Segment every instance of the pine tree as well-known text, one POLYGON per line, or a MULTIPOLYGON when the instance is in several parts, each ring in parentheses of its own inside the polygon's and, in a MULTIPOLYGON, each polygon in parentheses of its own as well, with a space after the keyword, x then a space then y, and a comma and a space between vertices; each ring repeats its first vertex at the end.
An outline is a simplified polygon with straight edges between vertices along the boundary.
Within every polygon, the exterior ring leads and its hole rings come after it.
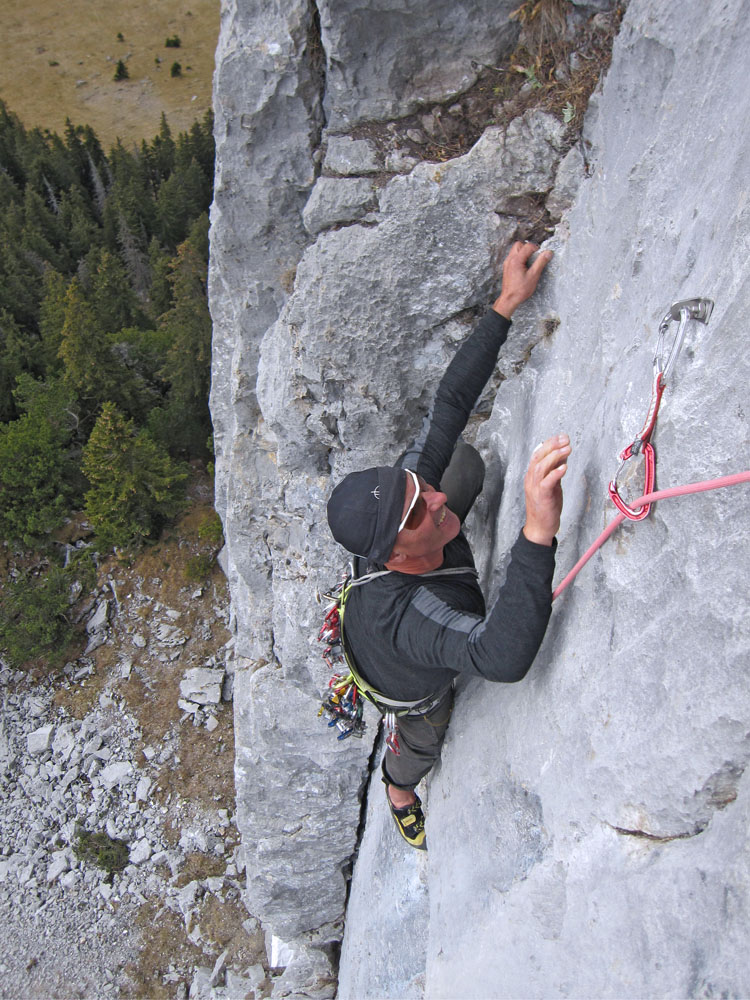
POLYGON ((164 113, 162 112, 159 135, 154 138, 146 153, 152 167, 154 186, 155 191, 162 182, 167 179, 174 170, 176 146, 171 134, 171 131, 164 113))
POLYGON ((207 212, 210 205, 210 186, 199 165, 195 160, 191 160, 190 164, 176 169, 160 187, 156 200, 157 222, 158 231, 161 242, 170 248, 174 248, 187 237, 191 223, 203 212, 207 212))
POLYGON ((24 197, 24 220, 21 238, 23 248, 38 256, 42 260, 58 270, 65 269, 67 255, 65 249, 62 230, 59 219, 47 206, 41 196, 34 191, 31 187, 27 185, 24 197))
POLYGON ((53 377, 42 380, 35 379, 28 373, 23 373, 16 379, 17 383, 13 393, 19 411, 35 419, 43 419, 48 423, 62 445, 67 444, 79 423, 75 398, 61 377, 53 377))
POLYGON ((94 248, 102 244, 102 234, 94 212, 92 202, 79 186, 74 186, 62 193, 60 201, 60 222, 68 252, 68 258, 71 270, 94 248))
POLYGON ((212 193, 215 153, 215 145, 213 135, 214 118, 213 112, 208 110, 202 121, 193 123, 188 133, 182 133, 178 136, 175 160, 175 167, 187 167, 192 160, 196 160, 209 184, 212 193))
POLYGON ((187 477, 187 469, 175 463, 157 445, 146 431, 137 431, 134 423, 125 419, 113 404, 105 403, 83 453, 83 470, 91 485, 85 496, 85 510, 102 546, 131 549, 146 539, 156 537, 165 523, 179 513, 184 503, 184 483, 187 477))
POLYGON ((15 387, 17 377, 24 371, 30 360, 25 337, 22 330, 8 311, 0 308, 0 421, 5 422, 16 419, 18 412, 12 392, 15 387))
POLYGON ((141 302, 146 304, 151 283, 151 275, 148 255, 139 245, 128 225, 125 217, 121 213, 119 223, 119 241, 121 249, 121 255, 127 269, 128 276, 132 287, 141 302))
POLYGON ((58 566, 51 566, 47 572, 40 576, 29 574, 8 583, 0 593, 0 645, 7 660, 17 668, 22 667, 25 663, 44 654, 61 655, 71 637, 73 630, 69 615, 70 610, 69 595, 73 579, 71 571, 58 566))
POLYGON ((6 173, 22 190, 25 185, 25 171, 22 161, 22 157, 26 141, 25 131, 20 121, 16 115, 8 110, 4 102, 0 99, 0 160, 6 173))
POLYGON ((94 413, 101 403, 110 398, 117 390, 118 373, 114 369, 109 343, 97 323, 94 312, 85 295, 78 279, 74 277, 65 294, 65 313, 58 355, 63 364, 65 382, 78 397, 88 412, 94 413))
POLYGON ((41 348, 45 373, 51 373, 60 368, 59 353, 61 345, 65 320, 66 302, 68 283, 63 276, 52 268, 48 268, 43 279, 43 296, 40 306, 39 328, 41 336, 41 348))
POLYGON ((150 425, 159 439, 165 442, 171 450, 204 457, 206 450, 205 442, 211 430, 208 400, 210 384, 211 344, 212 325, 206 299, 207 266, 206 259, 208 218, 205 214, 194 226, 191 237, 181 244, 171 264, 170 282, 172 286, 173 305, 161 318, 160 327, 169 334, 171 344, 161 374, 170 384, 167 406, 151 414, 150 425))
POLYGON ((172 304, 172 293, 171 284, 169 279, 171 258, 168 253, 162 249, 157 238, 153 237, 149 245, 148 253, 151 276, 151 284, 149 292, 149 314, 154 321, 158 320, 161 316, 169 310, 172 304))
POLYGON ((0 295, 0 307, 8 310, 22 329, 36 329, 44 268, 44 262, 39 256, 29 252, 23 245, 24 224, 22 207, 11 203, 0 220, 0 295))
POLYGON ((188 240, 180 247, 172 266, 172 278, 174 305, 165 316, 162 326, 171 332, 172 342, 164 372, 170 383, 173 397, 192 410, 206 403, 210 386, 211 335, 211 320, 206 301, 206 267, 200 255, 188 240))
POLYGON ((93 310, 96 324, 103 333, 115 335, 122 328, 139 324, 144 318, 136 296, 131 287, 126 269, 120 257, 105 249, 95 248, 87 257, 90 288, 88 298, 93 310))
POLYGON ((81 406, 82 416, 88 426, 104 401, 114 401, 132 415, 144 416, 147 405, 141 392, 140 380, 129 368, 115 349, 112 340, 99 324, 95 311, 88 300, 78 279, 74 278, 68 287, 65 298, 65 315, 58 355, 63 364, 63 377, 66 385, 76 394, 81 406))
POLYGON ((80 187, 77 166, 64 141, 57 134, 47 133, 47 147, 43 169, 43 178, 51 201, 59 200, 63 192, 80 187))
POLYGON ((119 141, 111 151, 109 160, 113 180, 108 192, 102 220, 105 240, 110 250, 117 253, 123 216, 132 237, 138 246, 145 251, 154 232, 155 209, 154 194, 149 177, 148 166, 140 156, 135 156, 123 147, 119 141))
POLYGON ((70 119, 66 117, 64 133, 64 144, 67 154, 68 161, 75 171, 78 183, 87 187, 87 176, 88 160, 85 146, 81 139, 83 130, 81 126, 75 127, 70 119))
POLYGON ((43 385, 37 384, 27 375, 19 378, 19 390, 16 394, 19 408, 29 410, 11 423, 0 426, 0 529, 2 537, 21 541, 32 546, 61 523, 68 506, 68 479, 69 467, 67 448, 71 432, 70 396, 59 382, 43 385))
POLYGON ((6 171, 0 169, 0 206, 3 213, 12 204, 21 205, 23 198, 22 192, 6 171))

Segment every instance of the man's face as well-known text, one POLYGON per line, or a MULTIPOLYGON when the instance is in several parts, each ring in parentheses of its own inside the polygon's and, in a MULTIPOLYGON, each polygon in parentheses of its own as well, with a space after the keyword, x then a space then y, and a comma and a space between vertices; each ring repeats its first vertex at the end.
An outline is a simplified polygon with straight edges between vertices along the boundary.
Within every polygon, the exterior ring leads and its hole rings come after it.
MULTIPOLYGON (((410 558, 430 556, 439 551, 450 541, 457 536, 460 530, 459 518, 445 506, 447 498, 445 494, 436 490, 421 477, 417 477, 420 489, 419 495, 403 529, 398 534, 393 552, 410 558)), ((407 483, 402 516, 406 517, 415 494, 416 490, 412 476, 407 474, 407 483)))

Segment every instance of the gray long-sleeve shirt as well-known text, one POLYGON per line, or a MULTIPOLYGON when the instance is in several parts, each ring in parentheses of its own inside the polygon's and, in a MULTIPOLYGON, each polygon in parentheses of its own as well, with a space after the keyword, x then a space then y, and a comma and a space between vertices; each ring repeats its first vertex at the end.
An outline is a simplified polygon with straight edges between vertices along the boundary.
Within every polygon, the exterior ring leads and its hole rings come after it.
MULTIPOLYGON (((470 574, 442 578, 393 572, 353 589, 346 604, 346 639, 362 677, 388 698, 410 701, 428 697, 445 687, 460 673, 484 676, 488 680, 510 682, 522 679, 529 669, 543 639, 551 611, 551 592, 555 547, 531 543, 521 532, 513 547, 505 581, 489 614, 476 578, 470 574)), ((440 383, 433 406, 416 441, 399 462, 437 488, 471 412, 493 370, 499 349, 506 340, 510 321, 489 310, 458 351, 440 383)), ((442 567, 475 566, 470 547, 462 532, 445 547, 442 567)))

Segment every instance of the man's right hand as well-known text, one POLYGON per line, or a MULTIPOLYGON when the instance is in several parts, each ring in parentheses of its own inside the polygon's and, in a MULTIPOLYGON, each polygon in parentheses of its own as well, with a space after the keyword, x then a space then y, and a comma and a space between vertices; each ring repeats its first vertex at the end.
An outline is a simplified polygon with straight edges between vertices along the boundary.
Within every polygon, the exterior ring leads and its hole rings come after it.
POLYGON ((567 469, 567 459, 571 452, 571 448, 568 436, 563 434, 548 439, 534 450, 524 481, 526 504, 526 522, 522 531, 527 539, 538 544, 551 545, 556 534, 559 529, 563 500, 561 480, 567 469))
POLYGON ((542 252, 531 266, 527 266, 528 259, 540 248, 535 243, 515 242, 511 248, 504 262, 501 294, 493 304, 493 310, 510 319, 518 306, 533 295, 543 271, 553 256, 551 251, 542 252))

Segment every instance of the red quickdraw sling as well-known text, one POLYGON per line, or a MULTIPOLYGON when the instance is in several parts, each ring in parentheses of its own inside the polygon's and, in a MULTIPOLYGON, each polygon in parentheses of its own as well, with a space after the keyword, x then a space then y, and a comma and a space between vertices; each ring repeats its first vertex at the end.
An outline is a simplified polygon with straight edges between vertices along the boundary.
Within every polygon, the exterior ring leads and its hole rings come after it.
POLYGON ((620 464, 615 475, 608 488, 610 497, 618 510, 628 518, 635 521, 645 519, 650 511, 650 503, 645 503, 637 507, 629 505, 620 494, 617 481, 628 462, 643 453, 645 467, 644 496, 653 492, 655 481, 655 452, 650 440, 654 430, 663 394, 682 346, 687 322, 692 318, 707 325, 713 309, 713 302, 702 297, 675 302, 662 318, 659 328, 659 336, 653 364, 654 370, 650 405, 643 427, 637 436, 619 455, 620 464), (679 327, 665 361, 664 352, 667 331, 672 321, 679 321, 679 327))

